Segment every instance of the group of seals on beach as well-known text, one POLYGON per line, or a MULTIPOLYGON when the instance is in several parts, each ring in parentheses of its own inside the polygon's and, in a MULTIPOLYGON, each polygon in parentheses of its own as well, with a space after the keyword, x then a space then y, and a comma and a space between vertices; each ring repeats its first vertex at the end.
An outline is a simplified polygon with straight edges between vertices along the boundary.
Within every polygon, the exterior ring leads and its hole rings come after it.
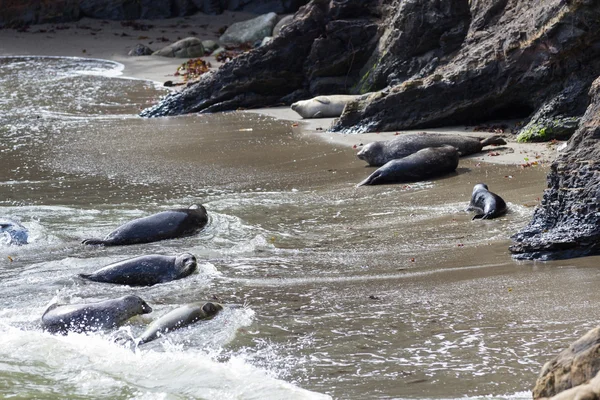
MULTIPOLYGON (((419 133, 417 134, 404 134, 388 141, 378 141, 367 144, 356 154, 358 158, 365 161, 371 166, 380 167, 356 186, 372 185, 403 182, 414 182, 447 174, 455 171, 458 166, 460 156, 464 156, 480 152, 485 145, 502 145, 507 143, 499 136, 494 136, 487 138, 479 138, 466 136, 428 133, 419 133)), ((476 184, 473 190, 470 203, 467 209, 477 211, 477 215, 472 219, 491 219, 505 214, 507 210, 505 201, 498 195, 489 191, 486 184, 476 184)))
MULTIPOLYGON (((133 295, 127 295, 119 298, 84 304, 51 304, 42 316, 42 326, 48 332, 65 334, 69 332, 83 333, 117 328, 134 316, 152 312, 152 308, 140 297, 133 295)), ((208 222, 208 216, 205 208, 199 204, 186 209, 173 209, 130 221, 119 227, 103 239, 86 239, 81 243, 86 244, 109 246, 138 244, 193 235, 205 227, 208 222)), ((176 256, 152 255, 144 255, 120 261, 106 266, 90 274, 78 274, 81 278, 92 281, 133 286, 150 286, 184 278, 197 270, 197 258, 189 253, 183 253, 176 256)), ((136 344, 143 344, 155 339, 167 332, 187 326, 201 320, 210 319, 224 307, 217 303, 208 302, 185 305, 172 311, 151 323, 143 334, 136 340, 136 344)))

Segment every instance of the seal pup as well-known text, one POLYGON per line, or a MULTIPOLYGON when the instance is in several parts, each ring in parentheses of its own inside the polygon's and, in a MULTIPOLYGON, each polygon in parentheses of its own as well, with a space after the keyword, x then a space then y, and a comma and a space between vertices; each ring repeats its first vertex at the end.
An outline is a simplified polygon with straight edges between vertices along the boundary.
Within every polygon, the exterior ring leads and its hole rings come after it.
POLYGON ((208 217, 206 209, 201 205, 194 205, 187 209, 175 209, 161 212, 145 217, 133 220, 126 223, 107 235, 104 239, 100 239, 92 238, 83 240, 82 244, 112 246, 137 244, 146 243, 175 238, 193 235, 203 228, 208 223, 208 217))
POLYGON ((18 222, 11 219, 5 218, 0 218, 0 243, 12 245, 23 245, 28 243, 28 229, 26 228, 18 222))
POLYGON ((473 220, 478 219, 490 219, 495 218, 504 214, 507 212, 507 207, 505 201, 499 196, 489 190, 487 184, 479 183, 474 186, 469 206, 468 206, 467 211, 476 211, 477 213, 473 218, 473 220))
POLYGON ((183 253, 176 256, 152 255, 146 255, 123 260, 106 266, 90 274, 79 274, 80 277, 92 281, 127 285, 132 286, 150 286, 184 278, 193 273, 197 268, 197 261, 195 256, 189 253, 183 253))
POLYGON ((360 95, 329 95, 327 96, 318 96, 311 99, 298 101, 291 105, 291 109, 306 119, 317 118, 328 118, 339 117, 342 113, 346 104, 351 101, 362 96, 360 95))
POLYGON ((52 333, 60 333, 75 332, 79 333, 110 329, 115 328, 121 325, 126 321, 136 315, 149 313, 153 310, 146 302, 139 297, 134 295, 128 295, 116 299, 112 299, 93 303, 62 305, 56 304, 51 305, 44 313, 42 317, 42 325, 45 330, 52 333))
POLYGON ((456 170, 459 162, 459 157, 457 149, 452 146, 447 146, 434 147, 422 149, 404 158, 392 160, 376 170, 370 176, 356 186, 403 182, 417 181, 449 173, 456 170))
POLYGON ((210 319, 214 317, 217 313, 223 309, 222 305, 218 303, 207 302, 205 303, 194 303, 185 305, 175 309, 151 323, 148 327, 137 340, 138 345, 150 342, 169 332, 188 326, 198 321, 210 319))
POLYGON ((356 154, 358 158, 365 161, 371 166, 381 166, 394 159, 402 158, 428 147, 436 147, 444 145, 449 145, 457 148, 460 156, 464 156, 476 153, 481 151, 483 147, 490 145, 503 145, 507 143, 498 135, 487 138, 474 137, 457 135, 430 133, 423 132, 414 134, 403 134, 393 139, 386 141, 378 141, 367 144, 356 154))

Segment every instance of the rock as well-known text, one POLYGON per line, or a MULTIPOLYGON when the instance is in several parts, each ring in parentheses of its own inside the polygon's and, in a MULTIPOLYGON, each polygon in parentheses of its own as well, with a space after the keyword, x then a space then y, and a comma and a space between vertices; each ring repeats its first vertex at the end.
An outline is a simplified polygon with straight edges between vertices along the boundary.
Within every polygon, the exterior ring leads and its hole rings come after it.
POLYGON ((580 399, 596 399, 600 398, 600 362, 600 326, 591 330, 574 342, 556 357, 544 365, 533 390, 533 398, 537 399, 555 396, 555 400, 580 399), (593 397, 580 397, 581 395, 590 393, 593 397))
POLYGON ((140 10, 139 1, 135 0, 81 0, 80 5, 80 11, 82 16, 99 19, 122 20, 136 19, 140 18, 140 10))
POLYGON ((198 9, 205 14, 211 15, 215 15, 220 14, 224 11, 225 7, 224 1, 220 0, 191 0, 198 9))
POLYGON ((3 0, 0 9, 0 28, 7 27, 15 27, 39 23, 52 23, 72 21, 80 18, 79 0, 57 0, 49 2, 43 2, 39 0, 3 0))
POLYGON ((281 20, 279 20, 273 29, 272 36, 275 37, 279 36, 279 33, 283 27, 289 24, 293 21, 293 15, 286 15, 288 16, 284 16, 281 20))
POLYGON ((226 46, 236 47, 246 43, 254 44, 257 41, 261 41, 265 36, 270 36, 277 21, 277 15, 273 12, 248 20, 235 23, 228 27, 224 34, 219 38, 219 42, 226 46))
POLYGON ((219 54, 227 50, 223 47, 218 47, 218 48, 214 50, 211 54, 211 55, 216 57, 219 54))
POLYGON ((204 40, 201 42, 204 49, 206 53, 212 53, 219 48, 219 44, 216 42, 212 40, 204 40))
MULTIPOLYGON (((337 23, 329 20, 332 9, 341 14, 346 6, 353 8, 359 0, 332 1, 326 0, 313 0, 306 6, 300 9, 293 20, 269 45, 256 48, 237 57, 219 68, 214 74, 206 75, 181 91, 167 95, 160 103, 142 112, 142 116, 151 117, 196 112, 210 112, 282 104, 286 104, 312 97, 311 87, 317 90, 333 89, 330 93, 347 94, 358 80, 359 63, 352 63, 352 56, 358 60, 372 53, 377 42, 378 30, 372 28, 374 15, 362 15, 356 20, 337 23), (308 59, 313 60, 326 49, 335 49, 340 57, 334 68, 321 61, 313 66, 308 59), (373 37, 367 37, 359 31, 364 27, 373 37), (350 39, 344 43, 335 43, 337 38, 350 39), (341 27, 339 33, 331 31, 335 27, 341 27), (340 74, 336 76, 325 76, 329 74, 340 74)), ((323 54, 329 58, 332 54, 323 54)))
POLYGON ((556 160, 552 163, 550 172, 547 178, 548 186, 544 193, 541 204, 535 211, 532 221, 518 233, 512 236, 513 243, 510 248, 514 258, 545 260, 558 259, 600 254, 600 170, 600 166, 597 162, 600 158, 600 77, 593 84, 590 90, 591 103, 579 124, 579 128, 569 141, 566 149, 560 152, 556 160))
POLYGON ((153 54, 153 50, 152 50, 148 47, 142 44, 137 44, 133 49, 128 52, 129 57, 130 56, 144 56, 151 55, 153 54))
POLYGON ((554 118, 544 119, 537 119, 536 122, 530 122, 527 126, 520 130, 517 140, 519 142, 535 142, 548 141, 554 139, 566 140, 574 133, 578 126, 580 119, 579 117, 572 117, 558 116, 554 118))
POLYGON ((204 48, 201 40, 197 38, 193 37, 188 37, 165 47, 162 49, 154 52, 153 55, 166 57, 185 58, 191 58, 200 57, 204 55, 204 48))
POLYGON ((231 11, 243 11, 256 14, 262 14, 270 12, 274 12, 280 14, 295 12, 302 6, 308 3, 308 0, 229 0, 227 3, 227 9, 231 11))
POLYGON ((169 18, 173 16, 171 8, 171 1, 143 0, 139 0, 138 2, 140 7, 139 14, 139 18, 144 19, 162 19, 169 18))
POLYGON ((269 36, 268 36, 264 38, 263 39, 260 44, 260 46, 263 46, 269 43, 273 40, 273 37, 269 36))

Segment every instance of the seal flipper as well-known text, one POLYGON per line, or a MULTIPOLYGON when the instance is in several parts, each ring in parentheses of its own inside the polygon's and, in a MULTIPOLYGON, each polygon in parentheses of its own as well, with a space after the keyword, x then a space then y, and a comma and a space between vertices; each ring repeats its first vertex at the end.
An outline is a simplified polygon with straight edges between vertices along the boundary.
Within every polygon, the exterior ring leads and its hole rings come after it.
POLYGON ((82 244, 87 245, 105 245, 106 243, 104 240, 95 238, 89 238, 91 239, 86 239, 81 242, 82 244))
POLYGON ((378 183, 378 179, 381 175, 381 171, 378 170, 374 172, 368 177, 357 185, 356 187, 359 187, 365 185, 373 185, 378 183))
POLYGON ((505 145, 507 144, 505 140, 500 136, 499 135, 495 135, 488 138, 486 138, 480 141, 480 142, 483 148, 484 147, 490 145, 505 145))

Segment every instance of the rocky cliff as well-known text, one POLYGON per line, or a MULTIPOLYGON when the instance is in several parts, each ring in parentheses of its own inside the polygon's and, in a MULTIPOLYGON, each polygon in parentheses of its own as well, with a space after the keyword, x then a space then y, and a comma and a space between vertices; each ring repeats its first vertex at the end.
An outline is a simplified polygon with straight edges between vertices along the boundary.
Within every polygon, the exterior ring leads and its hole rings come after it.
POLYGON ((594 82, 590 91, 591 102, 581 122, 578 130, 569 141, 567 149, 560 154, 552 165, 548 178, 548 189, 545 191, 541 205, 536 209, 533 219, 528 226, 512 237, 514 244, 509 248, 517 259, 539 259, 543 260, 600 254, 600 82, 600 78, 594 82))

